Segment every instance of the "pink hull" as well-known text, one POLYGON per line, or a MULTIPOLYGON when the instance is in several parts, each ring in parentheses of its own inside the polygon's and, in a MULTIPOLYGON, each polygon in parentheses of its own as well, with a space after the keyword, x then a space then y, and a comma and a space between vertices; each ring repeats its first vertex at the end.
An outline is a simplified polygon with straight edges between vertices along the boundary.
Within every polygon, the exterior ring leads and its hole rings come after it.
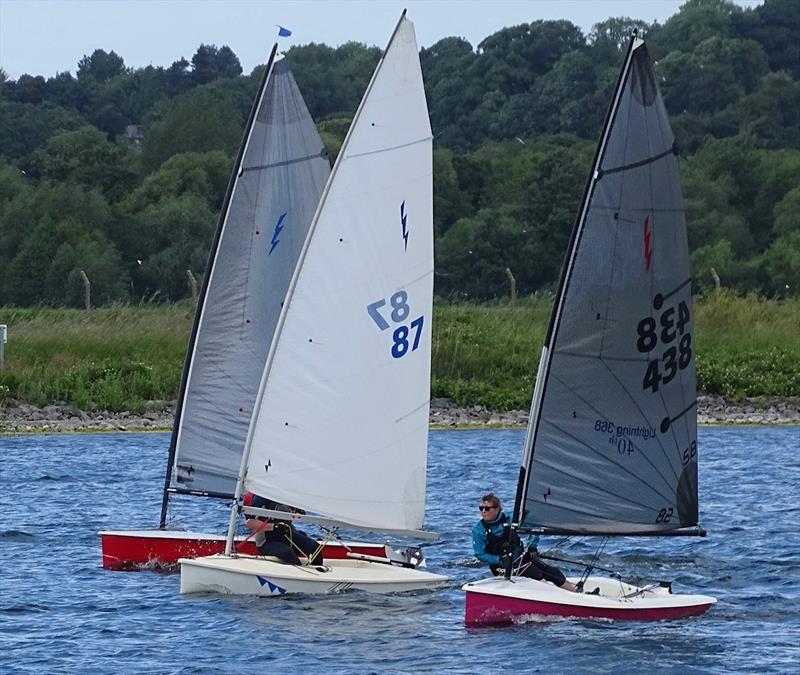
POLYGON ((684 618, 704 613, 712 603, 677 607, 619 609, 615 608, 602 608, 535 601, 467 591, 466 595, 465 622, 466 626, 505 625, 513 623, 514 618, 534 615, 579 618, 598 618, 631 621, 653 621, 684 618))
MULTIPOLYGON (((164 571, 177 570, 179 558, 194 558, 223 553, 226 539, 218 536, 198 534, 193 537, 177 532, 171 537, 168 531, 156 531, 151 537, 145 532, 100 532, 103 568, 120 571, 131 571, 145 569, 155 569, 164 571)), ((386 555, 384 545, 359 543, 347 545, 355 553, 382 557, 386 555)), ((329 559, 347 559, 348 548, 337 542, 330 542, 323 548, 323 557, 329 559)), ((239 540, 236 548, 238 552, 258 556, 258 551, 252 540, 244 541, 239 540)))

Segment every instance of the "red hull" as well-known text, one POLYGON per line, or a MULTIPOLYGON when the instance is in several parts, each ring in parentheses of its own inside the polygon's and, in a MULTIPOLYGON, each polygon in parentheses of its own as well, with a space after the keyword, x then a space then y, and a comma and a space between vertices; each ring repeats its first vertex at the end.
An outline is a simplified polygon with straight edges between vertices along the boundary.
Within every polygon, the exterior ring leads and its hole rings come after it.
POLYGON ((466 595, 465 622, 467 626, 507 625, 513 623, 515 618, 529 616, 545 616, 579 618, 597 618, 630 621, 652 621, 678 619, 703 614, 713 603, 692 606, 630 609, 602 608, 568 605, 500 596, 469 591, 466 595))
MULTIPOLYGON (((208 534, 161 531, 143 532, 101 532, 102 564, 105 569, 124 571, 151 569, 166 571, 177 570, 179 558, 193 558, 223 553, 226 538, 208 534)), ((348 543, 349 549, 338 542, 329 542, 324 547, 323 556, 328 559, 346 559, 349 551, 360 554, 382 557, 386 555, 384 545, 364 543, 354 544, 348 543)), ((237 552, 258 556, 258 551, 252 540, 246 541, 237 540, 237 552)))

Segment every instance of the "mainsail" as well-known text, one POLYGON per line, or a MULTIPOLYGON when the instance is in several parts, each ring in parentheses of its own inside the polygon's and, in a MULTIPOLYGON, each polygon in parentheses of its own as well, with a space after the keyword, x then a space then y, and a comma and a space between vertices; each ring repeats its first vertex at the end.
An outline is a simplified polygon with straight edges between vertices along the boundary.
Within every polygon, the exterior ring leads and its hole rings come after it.
POLYGON ((249 440, 246 487, 259 494, 357 526, 408 531, 423 525, 426 483, 433 269, 432 178, 432 139, 413 24, 402 17, 374 74, 343 145, 308 237, 267 364, 249 440))
POLYGON ((630 45, 571 242, 537 380, 520 480, 515 520, 523 528, 592 534, 666 534, 698 523, 696 405, 694 323, 688 250, 678 163, 673 137, 644 42, 634 37, 630 45))
POLYGON ((217 232, 190 348, 174 431, 174 474, 179 485, 190 490, 233 494, 260 379, 287 290, 331 166, 325 149, 285 59, 273 52, 252 111, 217 232))

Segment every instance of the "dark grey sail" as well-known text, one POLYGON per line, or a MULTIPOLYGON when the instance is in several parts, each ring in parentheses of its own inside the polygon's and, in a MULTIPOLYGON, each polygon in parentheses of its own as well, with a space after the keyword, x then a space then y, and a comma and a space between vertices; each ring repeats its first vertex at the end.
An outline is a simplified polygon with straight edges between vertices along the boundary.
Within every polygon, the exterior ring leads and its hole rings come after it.
POLYGON ((233 494, 255 399, 279 314, 306 235, 331 168, 325 149, 286 61, 279 56, 271 60, 245 139, 207 274, 207 282, 186 370, 174 436, 175 445, 173 479, 182 490, 233 494))
POLYGON ((698 523, 696 404, 694 325, 687 240, 678 163, 668 119, 644 42, 632 39, 598 149, 566 261, 537 380, 522 469, 515 518, 522 528, 592 534, 670 534, 698 523))

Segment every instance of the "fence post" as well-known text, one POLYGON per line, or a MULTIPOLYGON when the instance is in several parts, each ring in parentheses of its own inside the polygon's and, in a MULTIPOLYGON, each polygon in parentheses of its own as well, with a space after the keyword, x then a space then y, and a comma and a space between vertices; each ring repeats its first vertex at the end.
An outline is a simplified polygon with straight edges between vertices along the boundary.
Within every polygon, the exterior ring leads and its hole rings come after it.
POLYGON ((710 271, 715 283, 715 290, 718 292, 720 289, 721 285, 721 281, 715 269, 712 267, 710 271))
POLYGON ((189 268, 186 272, 188 279, 191 293, 192 297, 195 302, 197 301, 197 293, 198 295, 197 286, 197 282, 195 277, 189 268))
POLYGON ((4 348, 7 341, 7 324, 0 324, 0 367, 4 366, 4 348))
POLYGON ((84 270, 80 270, 80 275, 84 285, 85 297, 85 308, 88 313, 91 308, 91 284, 84 270))
POLYGON ((509 267, 505 267, 505 273, 508 278, 510 282, 510 289, 511 301, 513 304, 516 300, 517 291, 516 293, 516 282, 514 277, 509 267))

